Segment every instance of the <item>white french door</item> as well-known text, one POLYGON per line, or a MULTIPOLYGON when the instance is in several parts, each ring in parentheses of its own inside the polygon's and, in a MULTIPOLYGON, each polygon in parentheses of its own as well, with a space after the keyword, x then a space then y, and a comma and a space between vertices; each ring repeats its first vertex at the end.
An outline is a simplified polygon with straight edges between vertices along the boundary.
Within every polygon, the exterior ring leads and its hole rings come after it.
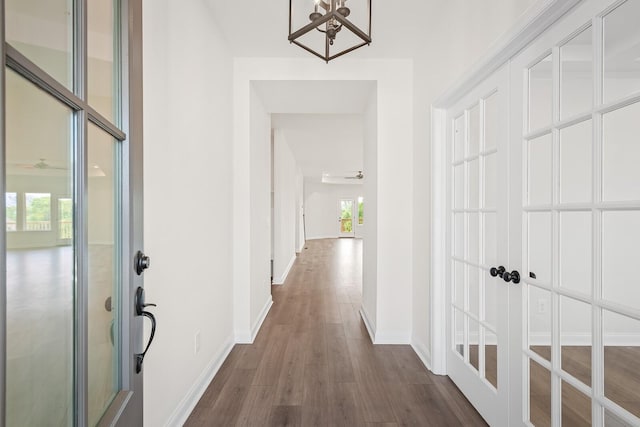
POLYGON ((507 419, 508 393, 507 351, 508 337, 508 284, 489 272, 505 271, 504 261, 507 256, 507 205, 505 195, 507 191, 507 116, 501 112, 506 111, 508 99, 508 71, 506 66, 477 87, 447 112, 449 183, 449 229, 451 233, 448 252, 448 316, 451 325, 448 332, 447 362, 448 374, 490 424, 505 424, 507 419))
POLYGON ((640 426, 640 285, 637 273, 640 235, 640 30, 640 0, 584 0, 509 61, 507 77, 500 71, 472 90, 447 112, 449 171, 448 324, 447 372, 490 425, 581 426, 640 426), (491 181, 490 156, 496 159, 494 194, 486 187, 491 181), (493 119, 488 94, 496 95, 497 118, 493 119), (487 146, 494 125, 495 147, 487 146), (497 360, 491 359, 494 344, 497 360), (486 197, 495 195, 492 205, 486 197), (516 271, 520 282, 513 283, 516 271), (490 376, 497 371, 497 382, 490 376))
POLYGON ((523 273, 521 308, 522 335, 520 349, 512 362, 522 370, 522 414, 514 414, 513 424, 525 421, 538 426, 552 425, 638 426, 640 422, 640 288, 636 271, 640 233, 640 12, 640 0, 614 1, 593 0, 583 2, 512 61, 512 82, 511 163, 522 165, 522 173, 513 173, 511 179, 520 184, 511 191, 510 244, 514 267, 523 273))
POLYGON ((356 218, 355 200, 349 199, 343 199, 338 201, 338 237, 355 237, 355 224, 356 218))

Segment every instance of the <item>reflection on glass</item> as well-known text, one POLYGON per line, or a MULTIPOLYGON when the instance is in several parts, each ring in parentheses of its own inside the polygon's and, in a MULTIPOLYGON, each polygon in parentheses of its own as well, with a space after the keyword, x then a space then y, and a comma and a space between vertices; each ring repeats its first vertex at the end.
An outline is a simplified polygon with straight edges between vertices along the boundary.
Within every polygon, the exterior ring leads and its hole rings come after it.
POLYGON ((498 95, 495 93, 485 99, 484 106, 485 112, 484 145, 484 150, 488 150, 497 147, 499 120, 498 95))
POLYGON ((467 215, 469 219, 468 230, 469 235, 467 245, 468 243, 468 260, 474 263, 479 263, 479 245, 480 241, 479 218, 479 213, 471 213, 467 215))
POLYGON ((551 360, 551 353, 550 349, 551 343, 551 293, 547 291, 534 286, 529 286, 529 346, 531 350, 548 360, 551 360))
POLYGON ((638 271, 638 242, 640 242, 640 211, 633 211, 605 211, 602 215, 602 225, 603 229, 602 240, 602 295, 604 299, 635 308, 640 310, 640 287, 632 285, 637 283, 638 271))
POLYGON ((118 62, 113 55, 117 52, 118 43, 117 36, 119 34, 114 17, 114 12, 120 2, 116 0, 105 1, 101 0, 87 0, 88 30, 88 95, 90 105, 107 118, 114 121, 118 100, 114 95, 116 87, 119 83, 118 62))
POLYGON ((463 159, 465 156, 465 117, 466 116, 462 115, 454 120, 454 159, 455 161, 463 159))
POLYGON ((560 47, 560 63, 561 67, 560 80, 560 88, 561 118, 563 119, 581 113, 585 113, 590 111, 593 105, 592 88, 593 63, 592 42, 592 28, 589 27, 564 45, 560 47))
POLYGON ((552 91, 553 87, 552 80, 552 57, 549 55, 532 67, 529 71, 529 130, 532 131, 552 124, 552 91))
POLYGON ((480 106, 476 105, 469 110, 469 146, 468 155, 473 156, 478 154, 480 146, 480 122, 479 107, 480 106))
POLYGON ((8 232, 17 231, 17 193, 13 192, 5 192, 6 217, 6 231, 8 232))
POLYGON ((483 230, 484 234, 484 262, 485 266, 493 266, 497 265, 497 234, 496 213, 483 213, 484 222, 484 226, 483 230))
POLYGON ((455 350, 463 357, 465 353, 464 350, 464 316, 462 312, 458 310, 454 309, 453 311, 454 321, 455 328, 453 332, 454 334, 453 340, 455 350))
POLYGON ((489 383, 493 385, 494 388, 498 389, 498 381, 497 383, 498 375, 497 368, 498 364, 497 357, 498 359, 497 350, 497 334, 489 329, 483 328, 485 332, 485 377, 489 383))
POLYGON ((591 354, 592 350, 591 317, 591 305, 585 303, 568 297, 560 296, 561 318, 561 329, 560 333, 561 345, 561 365, 562 369, 587 385, 591 386, 591 354))
POLYGON ((464 209, 464 190, 465 186, 464 169, 465 167, 463 163, 459 165, 454 167, 454 209, 464 209))
POLYGON ((464 309, 464 285, 465 281, 464 272, 465 266, 462 262, 454 261, 454 297, 453 301, 459 308, 464 309))
POLYGON ((15 224, 15 231, 7 235, 7 330, 6 424, 12 426, 72 425, 73 419, 73 346, 74 262, 72 246, 59 246, 51 222, 57 211, 51 209, 52 194, 71 194, 72 185, 71 160, 71 111, 54 99, 11 71, 7 70, 6 81, 6 133, 6 187, 8 192, 16 194, 15 217, 25 219, 15 224), (48 227, 37 225, 48 221, 48 227))
POLYGON ((592 234, 591 212, 560 212, 560 286, 569 289, 577 291, 587 295, 591 295, 592 283, 592 256, 591 252, 592 248, 592 234))
POLYGON ((454 214, 454 255, 459 258, 463 259, 465 255, 464 250, 464 243, 465 239, 464 232, 464 213, 454 214))
POLYGON ((530 422, 535 426, 551 426, 551 373, 536 362, 530 359, 529 362, 529 375, 530 379, 529 386, 529 398, 530 422))
POLYGON ((566 382, 562 380, 562 407, 561 411, 562 415, 562 425, 565 426, 586 427, 591 426, 591 399, 566 382))
POLYGON ((468 201, 468 209, 479 209, 479 162, 478 158, 468 162, 468 184, 467 188, 469 200, 468 201))
POLYGON ((468 285, 469 301, 469 305, 468 309, 469 313, 474 314, 477 318, 479 315, 479 302, 480 292, 479 275, 478 268, 473 266, 468 266, 468 285))
POLYGON ((640 66, 638 46, 640 42, 640 28, 633 18, 640 16, 640 2, 632 0, 625 2, 604 17, 603 23, 604 41, 604 102, 610 102, 640 90, 640 66))
POLYGON ((6 41, 67 88, 72 89, 72 62, 71 58, 73 30, 72 0, 5 0, 6 41))
POLYGON ((117 236, 117 218, 115 214, 118 210, 117 202, 118 188, 116 153, 117 143, 108 135, 94 125, 89 125, 88 164, 89 177, 88 192, 88 230, 89 252, 88 262, 89 278, 88 301, 89 306, 88 339, 88 356, 89 388, 88 413, 90 424, 95 426, 119 389, 118 346, 118 333, 117 314, 120 309, 118 287, 119 279, 117 265, 119 249, 119 240, 117 236))
POLYGON ((498 190, 497 189, 497 177, 498 173, 497 162, 497 152, 483 157, 484 161, 484 193, 483 208, 495 208, 496 206, 498 190))
POLYGON ((640 418, 640 407, 637 402, 640 388, 640 346, 638 340, 640 333, 640 321, 603 309, 604 374, 604 395, 611 400, 635 416, 640 418))
POLYGON ((528 142, 528 199, 530 205, 539 205, 550 204, 552 200, 552 136, 548 134, 528 142))
POLYGON ((469 319, 469 360, 470 364, 474 367, 476 371, 479 371, 479 344, 480 340, 479 333, 479 326, 478 322, 472 319, 469 319))
POLYGON ((562 203, 575 202, 590 202, 592 198, 592 175, 591 171, 592 167, 592 132, 591 119, 560 130, 560 199, 562 203))
POLYGON ((640 103, 636 103, 603 115, 603 157, 602 161, 603 173, 602 181, 603 201, 617 201, 640 200, 640 186, 636 184, 640 181, 640 169, 638 165, 640 161, 640 146, 637 142, 637 137, 640 133, 640 103))
POLYGON ((529 223, 528 238, 529 266, 529 273, 525 274, 529 277, 531 272, 541 282, 550 286, 551 282, 552 224, 551 212, 534 212, 528 214, 529 223))

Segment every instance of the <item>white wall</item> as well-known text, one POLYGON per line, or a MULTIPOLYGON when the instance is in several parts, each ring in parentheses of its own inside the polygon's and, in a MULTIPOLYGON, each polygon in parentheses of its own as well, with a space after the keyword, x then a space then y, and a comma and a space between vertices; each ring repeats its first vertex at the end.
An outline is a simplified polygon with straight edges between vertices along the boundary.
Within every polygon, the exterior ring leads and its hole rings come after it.
MULTIPOLYGON (((370 166, 377 170, 377 204, 368 208, 377 210, 378 221, 375 225, 378 239, 377 268, 377 308, 374 334, 376 342, 408 343, 411 335, 412 239, 411 220, 413 186, 412 182, 413 126, 412 94, 413 68, 411 60, 397 59, 390 60, 354 59, 346 58, 342 61, 337 61, 329 67, 313 58, 297 59, 267 58, 235 58, 234 79, 234 187, 238 198, 234 208, 237 224, 249 223, 247 194, 249 190, 243 175, 249 166, 250 153, 247 129, 250 122, 250 87, 252 81, 271 80, 377 80, 376 139, 377 164, 370 166), (398 210, 409 213, 407 221, 398 223, 394 218, 398 210)), ((239 253, 243 252, 242 247, 252 244, 247 234, 235 238, 240 242, 239 253)), ((246 266, 246 261, 236 257, 234 267, 238 273, 246 266)))
POLYGON ((299 197, 297 193, 297 180, 299 171, 293 154, 282 131, 275 129, 274 134, 274 167, 273 171, 274 181, 274 261, 273 284, 283 284, 290 269, 296 257, 296 242, 297 204, 299 197))
POLYGON ((232 234, 232 130, 231 103, 232 61, 210 11, 201 1, 173 2, 166 0, 144 0, 144 154, 145 252, 152 258, 152 267, 144 273, 147 301, 159 304, 152 309, 158 320, 158 331, 144 363, 144 419, 147 426, 178 425, 183 421, 233 343, 232 234), (200 332, 200 351, 195 353, 195 334, 200 332))
POLYGON ((414 58, 413 127, 414 131, 413 182, 413 220, 412 224, 413 240, 413 262, 412 279, 414 284, 412 295, 413 304, 412 317, 412 344, 426 362, 430 363, 431 344, 430 293, 430 245, 431 199, 430 191, 431 181, 430 165, 431 159, 430 108, 436 98, 453 85, 457 79, 482 57, 492 43, 508 30, 535 0, 483 0, 471 2, 456 0, 434 4, 425 27, 431 30, 421 33, 424 48, 420 54, 414 58), (451 22, 455 22, 455 31, 451 27, 451 22))
POLYGON ((378 141, 378 130, 377 126, 378 114, 378 99, 376 90, 370 97, 363 118, 363 159, 364 169, 367 174, 363 190, 365 204, 364 209, 363 240, 363 263, 362 304, 361 313, 367 320, 370 334, 377 330, 377 304, 378 298, 377 294, 378 282, 378 236, 377 231, 378 217, 377 213, 378 197, 377 189, 378 177, 377 165, 378 161, 377 145, 378 141))
POLYGON ((305 242, 305 229, 304 206, 304 177, 300 168, 298 167, 296 175, 296 198, 295 202, 296 216, 296 237, 295 244, 296 252, 300 253, 303 249, 305 242))
MULTIPOLYGON (((352 200, 356 203, 353 222, 355 231, 355 237, 362 237, 363 233, 363 226, 358 225, 357 216, 357 205, 358 197, 362 197, 364 193, 364 186, 352 184, 326 184, 307 180, 305 187, 306 229, 308 239, 336 238, 339 237, 339 232, 340 224, 338 220, 339 214, 339 201, 343 199, 352 200)), ((366 214, 366 200, 365 202, 365 216, 366 214)))

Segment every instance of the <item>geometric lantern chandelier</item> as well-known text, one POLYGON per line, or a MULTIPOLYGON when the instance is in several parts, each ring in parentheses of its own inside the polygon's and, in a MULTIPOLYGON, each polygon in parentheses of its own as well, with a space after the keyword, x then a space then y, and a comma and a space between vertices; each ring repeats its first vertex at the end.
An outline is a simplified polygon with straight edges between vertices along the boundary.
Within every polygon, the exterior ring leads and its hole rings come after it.
POLYGON ((371 0, 348 0, 351 8, 346 6, 347 0, 290 0, 289 15, 289 41, 299 46, 327 62, 361 47, 371 43, 371 0))

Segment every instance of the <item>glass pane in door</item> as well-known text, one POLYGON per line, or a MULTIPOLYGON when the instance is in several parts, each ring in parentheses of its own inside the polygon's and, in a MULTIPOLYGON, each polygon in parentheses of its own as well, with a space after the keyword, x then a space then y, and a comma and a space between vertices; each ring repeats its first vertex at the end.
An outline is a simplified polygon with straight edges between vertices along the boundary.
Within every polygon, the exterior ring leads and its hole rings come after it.
POLYGON ((58 206, 58 240, 68 240, 72 239, 73 235, 73 229, 72 225, 73 215, 73 204, 71 198, 60 198, 57 200, 58 206))
POLYGON ((5 0, 6 41, 30 60, 68 88, 72 89, 72 76, 73 26, 73 0, 5 0))
POLYGON ((119 352, 119 313, 121 309, 119 289, 120 273, 118 262, 120 253, 119 224, 119 202, 120 186, 118 170, 118 142, 94 125, 89 125, 88 160, 88 253, 89 279, 88 298, 89 302, 88 365, 89 376, 88 409, 89 423, 95 426, 119 389, 120 365, 118 356, 119 352))
POLYGON ((7 324, 6 426, 73 425, 73 390, 74 248, 70 246, 57 246, 57 230, 51 226, 51 194, 72 194, 71 129, 73 113, 53 98, 35 87, 28 81, 7 70, 6 81, 6 191, 17 195, 15 231, 7 234, 7 324))

